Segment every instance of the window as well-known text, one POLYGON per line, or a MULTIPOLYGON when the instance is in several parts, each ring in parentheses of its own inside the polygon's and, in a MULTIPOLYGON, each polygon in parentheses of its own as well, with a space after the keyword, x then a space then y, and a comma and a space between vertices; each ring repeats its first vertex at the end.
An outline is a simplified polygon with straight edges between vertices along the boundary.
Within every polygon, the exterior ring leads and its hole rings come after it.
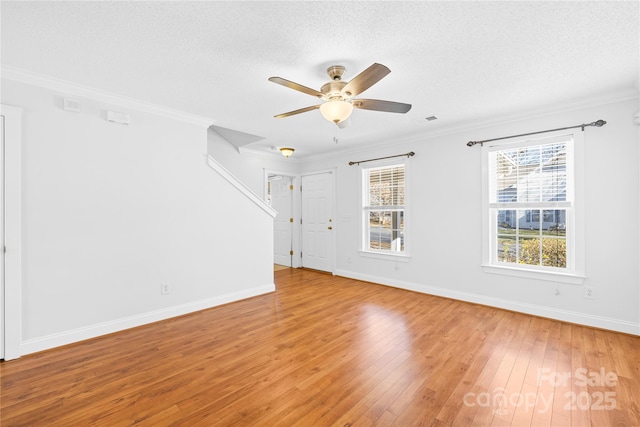
POLYGON ((513 269, 572 275, 576 274, 576 258, 574 135, 570 134, 500 145, 486 148, 485 206, 487 210, 488 230, 486 234, 487 253, 485 257, 485 265, 513 269))
POLYGON ((401 163, 376 167, 363 168, 363 250, 372 252, 395 254, 405 254, 405 165, 401 163))

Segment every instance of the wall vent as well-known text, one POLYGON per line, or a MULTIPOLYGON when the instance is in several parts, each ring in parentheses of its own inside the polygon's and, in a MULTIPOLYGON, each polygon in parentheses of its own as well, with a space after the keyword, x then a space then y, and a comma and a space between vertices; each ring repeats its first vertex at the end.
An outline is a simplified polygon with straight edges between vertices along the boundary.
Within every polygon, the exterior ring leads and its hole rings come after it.
POLYGON ((80 111, 80 101, 75 99, 65 98, 64 97, 63 104, 63 109, 70 112, 79 113, 80 111))

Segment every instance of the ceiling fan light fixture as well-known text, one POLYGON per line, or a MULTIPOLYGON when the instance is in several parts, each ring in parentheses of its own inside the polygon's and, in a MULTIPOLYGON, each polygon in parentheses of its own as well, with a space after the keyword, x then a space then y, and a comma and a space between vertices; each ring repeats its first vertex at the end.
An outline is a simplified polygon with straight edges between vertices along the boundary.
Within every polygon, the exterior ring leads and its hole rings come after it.
POLYGON ((286 157, 288 158, 289 157, 293 154, 295 150, 292 148, 286 147, 282 147, 281 149, 280 147, 280 152, 286 157))
POLYGON ((390 73, 390 69, 382 64, 374 63, 347 83, 342 80, 342 75, 346 69, 342 66, 335 65, 328 68, 327 72, 331 80, 323 85, 319 91, 279 77, 269 77, 269 81, 320 99, 325 102, 320 104, 298 109, 274 116, 276 118, 283 118, 318 109, 325 119, 343 128, 342 124, 346 125, 354 108, 384 112, 405 113, 411 109, 411 104, 402 103, 390 101, 370 99, 351 99, 369 88, 390 73))
POLYGON ((323 103, 320 107, 320 111, 324 118, 333 123, 337 124, 347 119, 351 114, 353 110, 353 106, 352 103, 341 99, 333 99, 323 103))

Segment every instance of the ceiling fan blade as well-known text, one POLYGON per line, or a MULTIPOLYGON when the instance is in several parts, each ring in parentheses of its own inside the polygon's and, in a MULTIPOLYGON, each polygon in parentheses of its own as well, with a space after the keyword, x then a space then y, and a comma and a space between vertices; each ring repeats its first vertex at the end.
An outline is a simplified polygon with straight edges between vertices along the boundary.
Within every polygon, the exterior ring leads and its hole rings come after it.
POLYGON ((284 113, 274 116, 276 118, 283 118, 313 110, 318 109, 319 109, 320 105, 317 105, 308 107, 284 113))
POLYGON ((279 77, 270 77, 268 80, 286 87, 320 98, 324 96, 322 93, 313 89, 299 84, 279 77))
POLYGON ((411 104, 408 104, 396 102, 382 100, 368 99, 356 99, 351 101, 355 108, 370 110, 380 111, 384 112, 403 113, 407 112, 412 108, 411 104))
POLYGON ((356 96, 364 91, 376 83, 392 71, 382 64, 375 63, 353 78, 341 91, 348 96, 356 96))

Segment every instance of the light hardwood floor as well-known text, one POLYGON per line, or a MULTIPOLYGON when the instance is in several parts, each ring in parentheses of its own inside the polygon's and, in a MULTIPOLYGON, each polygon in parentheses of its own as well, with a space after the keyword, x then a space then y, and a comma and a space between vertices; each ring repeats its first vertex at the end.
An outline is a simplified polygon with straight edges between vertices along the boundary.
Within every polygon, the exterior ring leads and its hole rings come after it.
POLYGON ((640 338, 391 288, 310 271, 289 269, 275 272, 277 292, 33 355, 0 364, 1 426, 166 426, 361 426, 464 425, 493 426, 577 426, 640 425, 640 338))

